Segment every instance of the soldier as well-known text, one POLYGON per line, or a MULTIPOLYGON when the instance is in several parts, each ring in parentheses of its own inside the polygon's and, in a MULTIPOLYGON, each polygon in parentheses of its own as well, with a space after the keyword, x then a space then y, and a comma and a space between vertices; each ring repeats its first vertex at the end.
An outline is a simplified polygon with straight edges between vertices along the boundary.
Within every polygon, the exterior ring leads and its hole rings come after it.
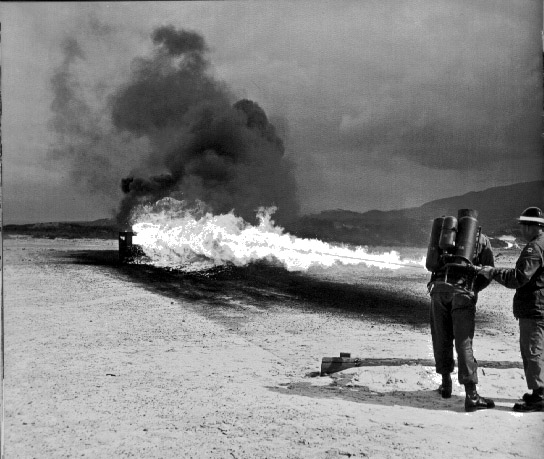
MULTIPOLYGON (((458 356, 458 381, 465 386, 466 395, 465 402, 465 411, 470 412, 483 409, 494 408, 494 401, 480 396, 477 391, 477 363, 474 357, 472 348, 475 326, 475 315, 478 292, 486 288, 490 281, 482 277, 475 277, 475 273, 469 269, 450 270, 441 262, 439 266, 433 273, 429 285, 431 300, 430 322, 434 356, 436 365, 436 372, 442 375, 442 383, 438 390, 443 398, 450 398, 452 391, 451 373, 454 368, 453 342, 458 356)), ((489 239, 481 233, 478 243, 479 250, 476 256, 470 261, 475 265, 483 265, 494 266, 493 253, 489 239)))
POLYGON ((527 412, 544 410, 544 269, 544 214, 539 207, 529 207, 523 211, 518 221, 521 226, 522 237, 528 242, 521 252, 514 268, 495 268, 487 265, 481 270, 478 277, 496 281, 508 288, 516 289, 513 301, 513 314, 519 322, 520 338, 520 349, 528 388, 533 392, 522 395, 523 403, 517 403, 513 406, 514 411, 527 412))

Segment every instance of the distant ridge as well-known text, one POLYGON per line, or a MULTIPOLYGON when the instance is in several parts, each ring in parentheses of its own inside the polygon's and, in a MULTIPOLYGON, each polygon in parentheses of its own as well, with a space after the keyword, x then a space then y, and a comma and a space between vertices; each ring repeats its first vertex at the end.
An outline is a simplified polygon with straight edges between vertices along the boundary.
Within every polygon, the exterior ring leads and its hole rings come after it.
POLYGON ((491 226, 503 220, 512 220, 518 217, 522 210, 530 206, 544 207, 544 180, 491 188, 478 192, 471 192, 461 196, 436 200, 425 204, 418 208, 421 215, 434 215, 441 211, 451 214, 460 208, 470 208, 479 210, 479 219, 482 224, 491 226))
POLYGON ((4 234, 9 235, 15 234, 20 235, 26 235, 38 238, 64 238, 69 239, 84 238, 107 239, 116 239, 118 236, 118 229, 114 219, 100 219, 89 222, 46 222, 26 224, 11 224, 5 225, 2 227, 4 234))
POLYGON ((494 237, 505 235, 519 235, 515 220, 523 209, 530 206, 544 206, 544 180, 490 188, 482 191, 467 193, 463 195, 435 200, 418 207, 388 211, 373 210, 362 213, 338 209, 325 211, 300 218, 289 230, 302 237, 313 237, 325 240, 364 245, 427 245, 432 219, 442 215, 450 215, 457 216, 458 209, 467 208, 478 210, 478 221, 486 235, 494 237))

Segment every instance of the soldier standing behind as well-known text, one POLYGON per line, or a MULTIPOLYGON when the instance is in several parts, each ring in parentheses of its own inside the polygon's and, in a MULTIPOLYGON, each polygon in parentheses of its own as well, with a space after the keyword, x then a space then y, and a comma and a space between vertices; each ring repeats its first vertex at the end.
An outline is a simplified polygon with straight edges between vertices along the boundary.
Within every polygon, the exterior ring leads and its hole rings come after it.
POLYGON ((522 237, 528 242, 522 251, 514 268, 494 268, 486 265, 480 272, 478 278, 493 279, 508 288, 516 289, 513 301, 513 314, 519 322, 520 338, 520 349, 528 388, 533 392, 522 395, 523 403, 515 403, 513 410, 523 412, 540 411, 544 410, 544 265, 544 214, 540 208, 530 207, 523 211, 518 221, 521 226, 522 237))

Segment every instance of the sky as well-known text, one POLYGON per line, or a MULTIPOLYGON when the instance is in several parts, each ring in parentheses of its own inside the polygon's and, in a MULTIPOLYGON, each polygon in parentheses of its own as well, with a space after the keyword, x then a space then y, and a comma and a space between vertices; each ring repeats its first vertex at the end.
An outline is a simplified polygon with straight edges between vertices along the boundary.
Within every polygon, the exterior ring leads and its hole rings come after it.
POLYGON ((237 205, 249 209, 273 201, 302 214, 338 208, 360 212, 415 207, 433 200, 544 177, 542 139, 542 2, 538 0, 412 0, 364 1, 230 2, 10 2, 1 4, 3 222, 8 223, 91 220, 117 215, 124 202, 172 193, 210 200, 216 211, 237 205), (210 131, 198 131, 206 139, 194 140, 209 105, 214 106, 210 131), (229 137, 227 146, 215 147, 224 134, 238 128, 235 142, 229 137), (250 123, 249 106, 264 120, 258 127, 250 123), (253 101, 241 111, 231 108, 241 99, 253 101), (167 187, 143 196, 159 182, 167 187), (162 117, 168 107, 174 115, 163 123, 162 117))

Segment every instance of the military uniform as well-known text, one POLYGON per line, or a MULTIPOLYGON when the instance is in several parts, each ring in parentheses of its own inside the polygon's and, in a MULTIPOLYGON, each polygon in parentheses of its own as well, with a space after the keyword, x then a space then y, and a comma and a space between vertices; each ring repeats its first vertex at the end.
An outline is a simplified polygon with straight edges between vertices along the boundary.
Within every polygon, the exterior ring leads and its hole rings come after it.
MULTIPOLYGON (((436 372, 443 375, 449 375, 454 369, 455 364, 453 350, 454 342, 458 357, 458 379, 460 384, 478 384, 477 362, 473 354, 472 344, 474 335, 475 323, 475 315, 478 292, 484 289, 491 282, 481 277, 475 277, 465 269, 449 269, 447 273, 445 266, 441 266, 433 273, 429 286, 431 299, 430 316, 431 331, 436 368, 436 372)), ((478 254, 472 261, 474 265, 483 265, 494 266, 493 253, 489 239, 481 234, 479 242, 480 249, 478 254)))
POLYGON ((527 207, 518 219, 521 229, 521 235, 528 243, 523 249, 514 268, 504 269, 485 266, 480 269, 479 276, 489 280, 494 280, 509 288, 516 289, 513 301, 513 308, 514 316, 519 320, 520 338, 520 348, 527 385, 534 392, 524 394, 522 398, 524 403, 516 403, 513 407, 514 411, 527 412, 544 410, 544 375, 542 369, 544 364, 544 213, 539 207, 527 207))
POLYGON ((492 278, 496 281, 508 288, 516 289, 513 301, 513 314, 519 320, 520 336, 520 347, 528 389, 537 390, 544 387, 544 374, 543 370, 544 364, 544 232, 532 240, 524 247, 514 268, 506 269, 494 268, 492 272, 492 278))

